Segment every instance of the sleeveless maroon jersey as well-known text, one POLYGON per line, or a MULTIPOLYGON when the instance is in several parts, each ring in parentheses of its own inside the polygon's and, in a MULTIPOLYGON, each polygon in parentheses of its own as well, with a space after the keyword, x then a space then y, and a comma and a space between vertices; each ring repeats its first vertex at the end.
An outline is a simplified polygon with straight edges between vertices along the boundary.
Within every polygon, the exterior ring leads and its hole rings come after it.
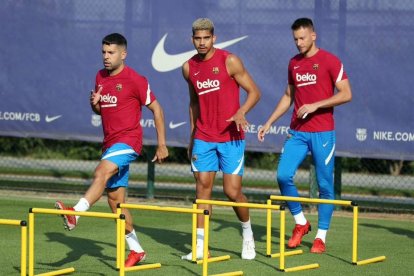
POLYGON ((156 99, 151 90, 146 78, 135 72, 132 68, 125 66, 123 70, 118 74, 114 76, 109 76, 107 70, 103 69, 98 72, 96 76, 96 85, 95 90, 98 91, 98 86, 102 86, 100 101, 100 106, 103 128, 104 137, 103 144, 103 151, 116 143, 124 143, 132 147, 139 155, 142 147, 142 128, 140 124, 142 108, 143 105, 148 105, 156 99))
POLYGON ((296 114, 298 109, 303 105, 312 103, 329 98, 334 95, 335 83, 348 78, 340 60, 332 54, 320 48, 317 53, 311 57, 305 57, 301 54, 297 55, 290 60, 288 71, 288 83, 295 86, 294 109, 292 116, 290 128, 298 131, 311 132, 318 132, 334 130, 333 108, 322 108, 309 115, 304 119, 297 118, 296 114))
POLYGON ((239 90, 239 86, 235 80, 228 74, 225 63, 227 57, 230 53, 224 50, 216 49, 213 55, 209 60, 201 60, 198 55, 193 56, 189 61, 189 78, 193 86, 198 97, 200 113, 196 123, 196 129, 194 138, 209 142, 225 142, 244 139, 244 134, 242 130, 238 131, 235 123, 226 121, 234 115, 240 107, 239 90))

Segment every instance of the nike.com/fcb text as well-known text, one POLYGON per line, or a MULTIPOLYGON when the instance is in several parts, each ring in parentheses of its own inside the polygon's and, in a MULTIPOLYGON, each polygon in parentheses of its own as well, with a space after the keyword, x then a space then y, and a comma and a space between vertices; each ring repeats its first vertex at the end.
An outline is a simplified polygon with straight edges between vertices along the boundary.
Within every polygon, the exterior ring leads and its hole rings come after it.
POLYGON ((15 112, 1 112, 0 110, 0 120, 9 121, 25 121, 40 122, 41 118, 40 114, 38 113, 15 112))

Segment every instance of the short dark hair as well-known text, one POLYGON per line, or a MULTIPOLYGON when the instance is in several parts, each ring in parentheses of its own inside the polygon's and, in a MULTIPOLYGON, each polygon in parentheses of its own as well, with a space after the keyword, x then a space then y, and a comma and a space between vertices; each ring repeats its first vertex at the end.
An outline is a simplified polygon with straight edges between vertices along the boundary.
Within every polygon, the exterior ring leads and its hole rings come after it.
POLYGON ((126 38, 122 35, 118 33, 113 33, 104 37, 102 41, 102 45, 107 44, 105 45, 115 44, 121 46, 125 46, 126 49, 127 45, 127 41, 126 38))
POLYGON ((295 20, 291 27, 292 30, 295 31, 301 28, 311 28, 309 29, 314 30, 314 26, 312 20, 309 18, 299 18, 295 20))

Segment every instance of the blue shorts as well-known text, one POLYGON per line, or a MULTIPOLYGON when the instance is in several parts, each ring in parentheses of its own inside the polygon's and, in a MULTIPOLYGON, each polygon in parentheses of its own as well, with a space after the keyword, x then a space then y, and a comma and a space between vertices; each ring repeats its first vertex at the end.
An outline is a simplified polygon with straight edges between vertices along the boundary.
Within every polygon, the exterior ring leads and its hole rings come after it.
POLYGON ((220 170, 225 174, 236 174, 242 176, 244 172, 244 158, 245 142, 244 140, 240 140, 225 142, 206 142, 195 138, 192 151, 191 166, 192 172, 209 172, 213 171, 216 172, 220 170))
POLYGON ((135 160, 139 156, 129 145, 122 143, 116 143, 106 150, 102 155, 101 160, 106 160, 110 161, 118 166, 118 173, 112 176, 108 181, 105 188, 128 187, 129 169, 129 164, 135 160))

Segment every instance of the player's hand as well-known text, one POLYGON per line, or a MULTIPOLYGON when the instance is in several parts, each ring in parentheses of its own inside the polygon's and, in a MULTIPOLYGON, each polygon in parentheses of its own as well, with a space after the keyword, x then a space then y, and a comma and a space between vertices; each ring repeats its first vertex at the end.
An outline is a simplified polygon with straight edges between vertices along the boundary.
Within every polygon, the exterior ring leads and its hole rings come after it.
POLYGON ((238 110, 232 117, 226 120, 228 122, 233 121, 236 125, 238 131, 240 131, 240 129, 245 130, 248 128, 249 124, 245 117, 244 113, 242 111, 238 110))
POLYGON ((297 114, 297 118, 305 119, 311 113, 315 112, 317 108, 312 104, 304 104, 306 105, 302 105, 298 110, 296 116, 297 114))
POLYGON ((261 127, 259 128, 258 132, 257 137, 260 142, 263 142, 264 141, 264 137, 267 133, 270 128, 270 124, 267 123, 265 124, 261 127))
POLYGON ((167 146, 163 145, 157 147, 156 152, 154 158, 150 161, 155 162, 157 161, 157 163, 161 164, 168 156, 169 155, 167 146))
POLYGON ((91 89, 90 101, 91 105, 95 106, 95 105, 99 103, 100 99, 101 92, 103 88, 100 84, 98 87, 98 91, 92 90, 91 89))

